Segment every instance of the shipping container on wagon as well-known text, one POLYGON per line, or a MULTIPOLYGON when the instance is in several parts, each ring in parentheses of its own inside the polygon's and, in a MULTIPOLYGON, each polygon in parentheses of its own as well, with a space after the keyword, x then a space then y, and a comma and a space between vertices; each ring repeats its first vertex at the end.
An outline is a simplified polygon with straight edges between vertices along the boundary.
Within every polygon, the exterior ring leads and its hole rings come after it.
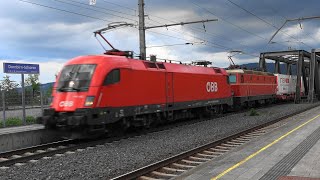
MULTIPOLYGON (((295 75, 276 74, 275 75, 277 78, 277 90, 276 95, 277 93, 277 98, 285 100, 286 99, 293 99, 296 92, 296 91, 297 76, 295 75)), ((301 83, 300 88, 301 95, 303 95, 305 90, 304 87, 303 85, 302 87, 303 81, 302 77, 301 79, 301 83)))

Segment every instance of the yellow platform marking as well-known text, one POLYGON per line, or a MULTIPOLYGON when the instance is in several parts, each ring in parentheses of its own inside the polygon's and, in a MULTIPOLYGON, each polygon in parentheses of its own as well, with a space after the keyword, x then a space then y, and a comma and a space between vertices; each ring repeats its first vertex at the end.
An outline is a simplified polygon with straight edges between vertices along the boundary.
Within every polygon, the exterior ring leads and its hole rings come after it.
POLYGON ((320 116, 320 114, 318 114, 318 115, 314 117, 306 122, 302 124, 288 132, 277 139, 275 140, 271 143, 265 146, 259 150, 247 157, 241 161, 234 165, 222 172, 218 175, 215 177, 211 178, 211 180, 216 180, 222 177, 228 173, 246 162, 257 155, 275 144, 292 133, 309 123, 311 122, 320 116))

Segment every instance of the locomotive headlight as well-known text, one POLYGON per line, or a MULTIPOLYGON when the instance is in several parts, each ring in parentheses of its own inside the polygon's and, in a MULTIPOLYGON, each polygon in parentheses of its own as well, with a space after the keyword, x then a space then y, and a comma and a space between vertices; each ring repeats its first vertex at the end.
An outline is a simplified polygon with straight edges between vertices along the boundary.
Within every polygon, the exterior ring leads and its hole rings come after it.
POLYGON ((94 102, 94 96, 88 96, 86 97, 85 106, 92 106, 94 102))
POLYGON ((74 81, 70 81, 69 83, 69 87, 74 87, 75 83, 74 81))

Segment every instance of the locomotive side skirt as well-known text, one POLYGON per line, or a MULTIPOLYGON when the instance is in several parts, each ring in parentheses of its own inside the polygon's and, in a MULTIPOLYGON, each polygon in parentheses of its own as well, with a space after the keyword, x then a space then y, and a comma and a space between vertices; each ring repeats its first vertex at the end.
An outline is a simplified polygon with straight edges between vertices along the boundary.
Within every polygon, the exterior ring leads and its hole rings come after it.
POLYGON ((269 94, 271 95, 267 95, 251 96, 235 97, 234 98, 234 103, 237 104, 242 104, 246 102, 255 101, 261 100, 274 99, 276 98, 276 95, 274 94, 269 94))

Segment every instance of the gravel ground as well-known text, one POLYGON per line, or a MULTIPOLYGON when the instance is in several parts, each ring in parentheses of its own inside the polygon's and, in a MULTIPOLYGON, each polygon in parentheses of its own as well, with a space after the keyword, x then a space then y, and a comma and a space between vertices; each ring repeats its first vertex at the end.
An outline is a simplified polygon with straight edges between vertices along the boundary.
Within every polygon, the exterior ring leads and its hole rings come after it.
MULTIPOLYGON (((266 121, 270 121, 274 119, 308 107, 313 105, 307 104, 284 104, 257 110, 260 116, 248 116, 247 113, 241 113, 208 121, 204 121, 194 124, 177 127, 172 129, 140 136, 128 139, 124 139, 120 141, 89 149, 60 157, 54 157, 48 160, 41 160, 35 164, 29 163, 19 167, 15 166, 5 170, 0 170, 0 179, 95 179, 110 178, 158 161, 171 156, 221 138, 248 128, 266 121)), ((319 111, 319 106, 317 109, 312 111, 319 111)))

